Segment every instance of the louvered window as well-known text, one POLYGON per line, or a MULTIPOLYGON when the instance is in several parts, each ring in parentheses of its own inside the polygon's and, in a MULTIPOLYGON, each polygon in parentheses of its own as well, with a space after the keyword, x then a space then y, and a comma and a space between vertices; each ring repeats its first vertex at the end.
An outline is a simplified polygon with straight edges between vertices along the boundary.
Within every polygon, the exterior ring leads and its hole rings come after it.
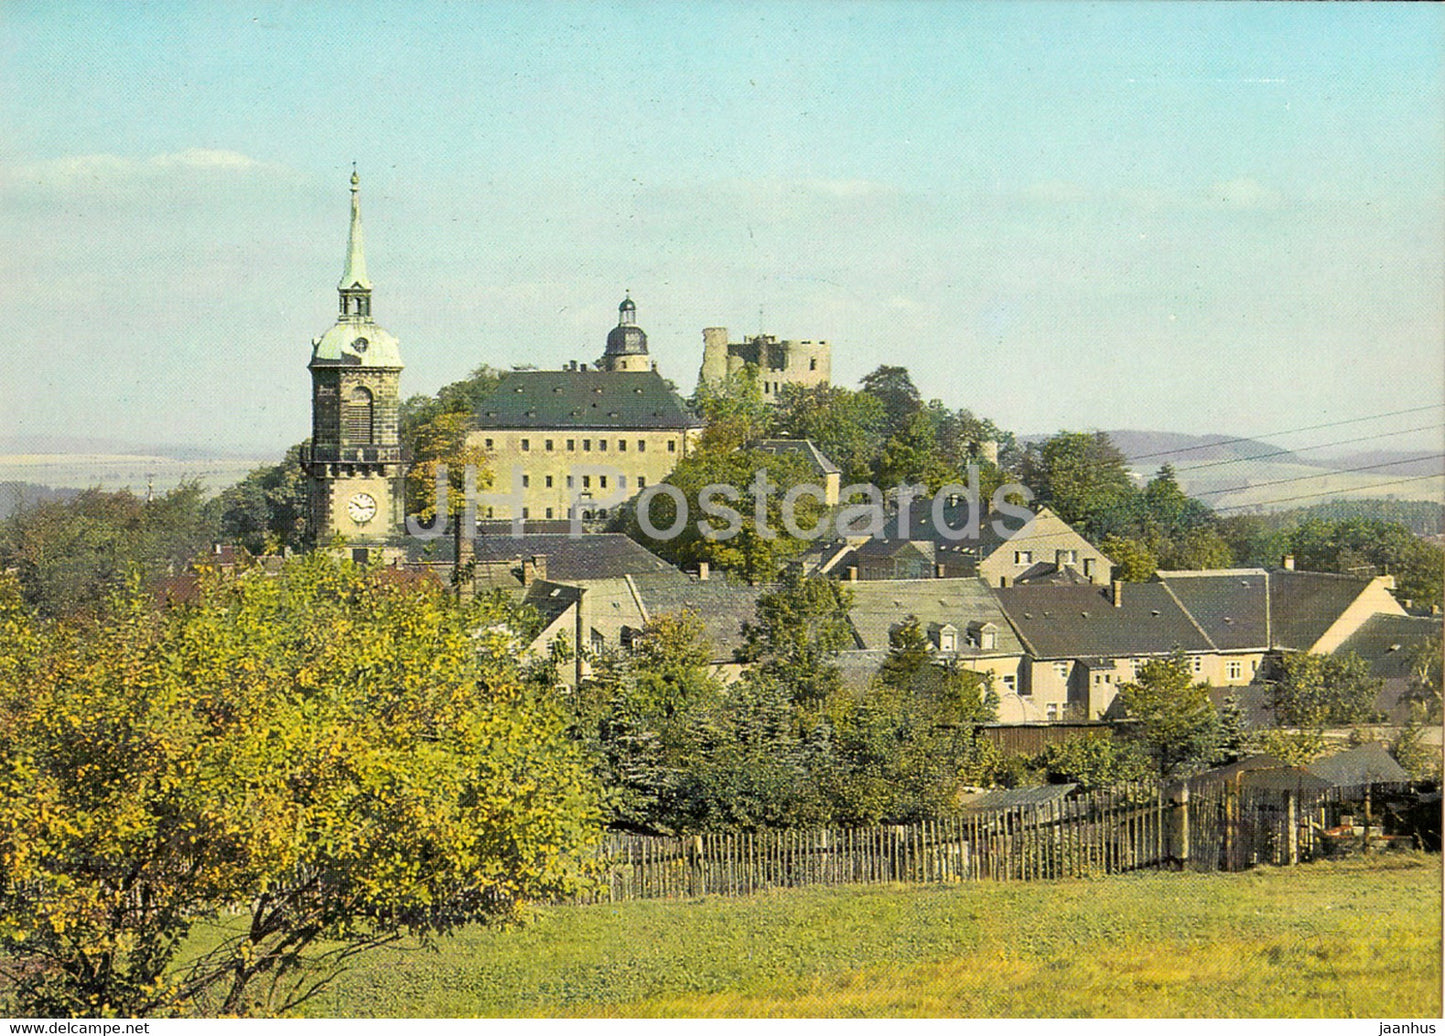
POLYGON ((369 444, 373 442, 373 395, 367 388, 359 386, 353 389, 343 409, 343 423, 346 441, 353 444, 369 444))

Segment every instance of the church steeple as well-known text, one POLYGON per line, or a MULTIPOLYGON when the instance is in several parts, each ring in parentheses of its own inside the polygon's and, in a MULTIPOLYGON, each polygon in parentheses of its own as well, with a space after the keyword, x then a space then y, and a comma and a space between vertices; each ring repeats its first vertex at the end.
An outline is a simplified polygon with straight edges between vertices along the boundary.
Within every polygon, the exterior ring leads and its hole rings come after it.
POLYGON ((354 167, 350 180, 351 200, 351 217, 346 262, 338 287, 340 295, 340 315, 344 318, 369 318, 371 314, 371 283, 367 275, 364 254, 364 241, 359 202, 359 177, 354 167))

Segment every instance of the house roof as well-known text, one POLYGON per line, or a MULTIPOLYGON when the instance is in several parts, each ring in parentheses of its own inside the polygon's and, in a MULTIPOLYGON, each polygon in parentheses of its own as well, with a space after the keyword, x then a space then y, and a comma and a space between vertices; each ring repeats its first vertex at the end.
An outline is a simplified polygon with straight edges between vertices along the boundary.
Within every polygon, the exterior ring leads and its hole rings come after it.
POLYGON ((1054 784, 990 790, 964 799, 962 804, 966 812, 974 813, 1022 807, 1044 806, 1063 799, 1076 788, 1077 784, 1054 784))
POLYGON ((1409 677, 1416 652, 1420 646, 1433 641, 1440 641, 1442 634, 1442 621, 1441 617, 1391 615, 1386 613, 1377 613, 1366 620, 1364 624, 1342 643, 1337 653, 1353 652, 1369 663, 1373 675, 1386 679, 1404 679, 1409 677))
POLYGON ((959 657, 1015 655, 1022 653, 1023 648, 986 586, 977 578, 862 581, 848 584, 853 593, 853 604, 848 616, 859 648, 867 650, 886 650, 889 646, 889 633, 908 615, 914 615, 925 628, 931 623, 950 623, 963 630, 971 623, 993 622, 998 628, 995 650, 985 651, 960 643, 956 652, 959 657))
POLYGON ((1160 655, 1181 647, 1185 651, 1208 651, 1212 645, 1162 583, 1132 583, 1124 585, 1121 605, 1115 608, 1109 588, 1094 586, 1016 586, 991 590, 1027 650, 1040 659, 1160 655))
POLYGON ((759 442, 756 447, 761 451, 776 454, 788 453, 802 456, 815 474, 841 474, 841 469, 835 464, 809 439, 772 439, 759 442))
POLYGON ((1369 581, 1339 574, 1282 570, 1270 571, 1270 603, 1274 646, 1292 650, 1307 651, 1318 641, 1369 585, 1369 581))
POLYGON ((650 617, 690 610, 701 619, 707 637, 718 650, 717 658, 730 658, 733 651, 743 645, 743 626, 755 618, 757 598, 766 588, 746 586, 715 577, 707 580, 701 580, 674 569, 666 572, 645 573, 634 576, 633 581, 650 617))
POLYGON ((479 563, 493 563, 539 556, 546 557, 546 579, 555 582, 610 578, 656 572, 677 572, 671 565, 622 533, 596 533, 574 538, 564 534, 544 534, 513 537, 509 535, 479 536, 475 541, 475 557, 479 563))
POLYGON ((669 384, 655 371, 624 372, 567 370, 559 371, 516 371, 505 374, 493 392, 478 404, 474 420, 477 429, 687 429, 701 427, 701 420, 690 412, 669 384))
POLYGON ((1410 776, 1380 743, 1372 742, 1313 762, 1306 768, 1313 774, 1335 787, 1357 786, 1377 782, 1407 782, 1410 776))
POLYGON ((1158 577, 1220 650, 1264 649, 1269 645, 1267 588, 1269 576, 1265 569, 1250 569, 1160 572, 1158 577))

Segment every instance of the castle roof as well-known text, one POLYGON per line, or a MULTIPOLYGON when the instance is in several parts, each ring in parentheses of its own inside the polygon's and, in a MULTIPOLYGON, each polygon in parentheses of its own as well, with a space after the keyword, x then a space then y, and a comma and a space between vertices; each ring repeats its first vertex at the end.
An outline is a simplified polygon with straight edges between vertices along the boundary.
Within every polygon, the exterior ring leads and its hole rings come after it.
POLYGON ((505 374, 494 391, 477 406, 475 423, 478 429, 621 429, 638 430, 669 429, 682 430, 701 427, 701 420, 690 412, 671 386, 655 371, 617 372, 582 370, 516 371, 505 374))

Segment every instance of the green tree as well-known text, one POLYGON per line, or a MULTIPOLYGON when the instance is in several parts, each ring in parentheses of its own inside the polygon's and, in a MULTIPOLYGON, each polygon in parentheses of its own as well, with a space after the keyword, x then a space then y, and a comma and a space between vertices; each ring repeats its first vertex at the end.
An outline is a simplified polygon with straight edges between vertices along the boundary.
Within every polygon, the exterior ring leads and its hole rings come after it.
POLYGON ((1123 455, 1103 432, 1087 433, 1062 432, 1047 440, 1029 445, 1022 462, 1022 480, 1034 491, 1039 504, 1046 506, 1095 541, 1114 532, 1123 532, 1137 524, 1138 498, 1123 455))
POLYGON ((762 594, 757 601, 755 621, 745 626, 744 660, 755 662, 759 673, 783 686, 797 703, 821 703, 840 687, 840 677, 835 661, 837 654, 854 642, 848 615, 852 602, 851 590, 841 583, 821 576, 803 576, 790 569, 777 586, 762 594))
POLYGON ((883 434, 886 439, 899 434, 922 408, 923 403, 907 369, 901 366, 881 365, 860 380, 861 391, 877 399, 884 411, 885 419, 883 434))
POLYGON ((575 890, 578 856, 590 851, 596 828, 596 788, 558 716, 517 677, 514 617, 490 600, 461 606, 439 585, 388 580, 382 573, 312 554, 290 562, 274 578, 258 570, 207 577, 199 604, 160 610, 132 582, 102 624, 33 624, 23 614, 13 585, 0 592, 0 625, 8 646, 0 672, 0 956, 11 976, 14 1008, 41 1016, 270 1013, 298 1002, 360 950, 407 934, 426 938, 472 922, 510 922, 527 900, 575 890), (178 952, 193 927, 237 907, 242 915, 203 956, 183 961, 178 952))
POLYGON ((1104 537, 1098 547, 1114 564, 1114 577, 1128 582, 1144 582, 1152 578, 1159 566, 1156 557, 1148 545, 1139 540, 1115 535, 1104 537))
POLYGON ((764 400, 756 367, 748 364, 721 383, 699 382, 691 402, 692 409, 704 420, 705 428, 701 445, 704 449, 725 450, 739 449, 767 436, 773 428, 775 417, 771 406, 764 400))
POLYGON ((312 545, 314 533, 310 525, 310 480, 301 463, 301 455, 310 443, 304 442, 288 448, 280 464, 255 469, 239 482, 222 491, 210 505, 217 518, 222 539, 227 542, 237 544, 256 554, 274 554, 286 549, 298 551, 312 545))
POLYGON ((1033 764, 1045 774, 1050 784, 1077 783, 1086 789, 1108 788, 1129 782, 1145 780, 1156 776, 1155 762, 1145 753, 1139 741, 1110 738, 1106 736, 1094 737, 1073 737, 1048 745, 1033 764))
POLYGON ((785 384, 776 407, 776 431, 779 436, 812 440, 824 454, 842 469, 845 484, 865 482, 872 477, 882 449, 887 416, 880 398, 865 392, 855 392, 842 387, 823 385, 805 387, 785 384))
POLYGON ((466 378, 442 387, 434 396, 417 395, 402 401, 399 411, 399 436, 404 446, 415 455, 417 431, 443 413, 475 414, 483 400, 495 390, 503 373, 484 364, 477 368, 466 378))
POLYGON ((49 501, 14 514, 0 524, 0 569, 15 569, 27 601, 45 615, 97 614, 129 574, 136 574, 146 583, 184 566, 209 549, 219 529, 199 483, 186 483, 147 502, 126 491, 112 492, 90 489, 67 501, 49 501))
POLYGON ((1419 709, 1423 723, 1438 724, 1442 716, 1442 643, 1437 635, 1423 642, 1413 651, 1405 699, 1419 709))
POLYGON ((460 514, 466 506, 465 489, 466 467, 473 466, 476 474, 476 487, 481 490, 490 487, 492 480, 488 455, 484 449, 468 442, 473 420, 471 413, 453 410, 439 413, 413 430, 411 438, 412 463, 408 473, 406 487, 406 511, 430 522, 436 515, 437 477, 443 464, 447 469, 447 510, 450 515, 460 514))
POLYGON ((1118 697, 1126 716, 1135 722, 1128 728, 1128 736, 1137 743, 1152 761, 1159 776, 1168 777, 1205 768, 1215 761, 1221 750, 1222 729, 1219 716, 1208 696, 1209 684, 1192 682, 1190 660, 1181 650, 1166 659, 1152 659, 1141 667, 1136 680, 1121 685, 1118 697))
POLYGON ((1270 705, 1280 726, 1311 728, 1349 725, 1371 721, 1376 715, 1375 702, 1383 684, 1382 679, 1371 674, 1368 663, 1355 654, 1329 655, 1290 653, 1280 659, 1278 675, 1270 681, 1270 705))
POLYGON ((885 442, 878 463, 877 478, 880 485, 889 487, 907 484, 925 484, 931 492, 937 492, 940 487, 959 478, 957 465, 947 463, 940 453, 935 426, 925 413, 919 412, 905 419, 900 429, 885 442))

